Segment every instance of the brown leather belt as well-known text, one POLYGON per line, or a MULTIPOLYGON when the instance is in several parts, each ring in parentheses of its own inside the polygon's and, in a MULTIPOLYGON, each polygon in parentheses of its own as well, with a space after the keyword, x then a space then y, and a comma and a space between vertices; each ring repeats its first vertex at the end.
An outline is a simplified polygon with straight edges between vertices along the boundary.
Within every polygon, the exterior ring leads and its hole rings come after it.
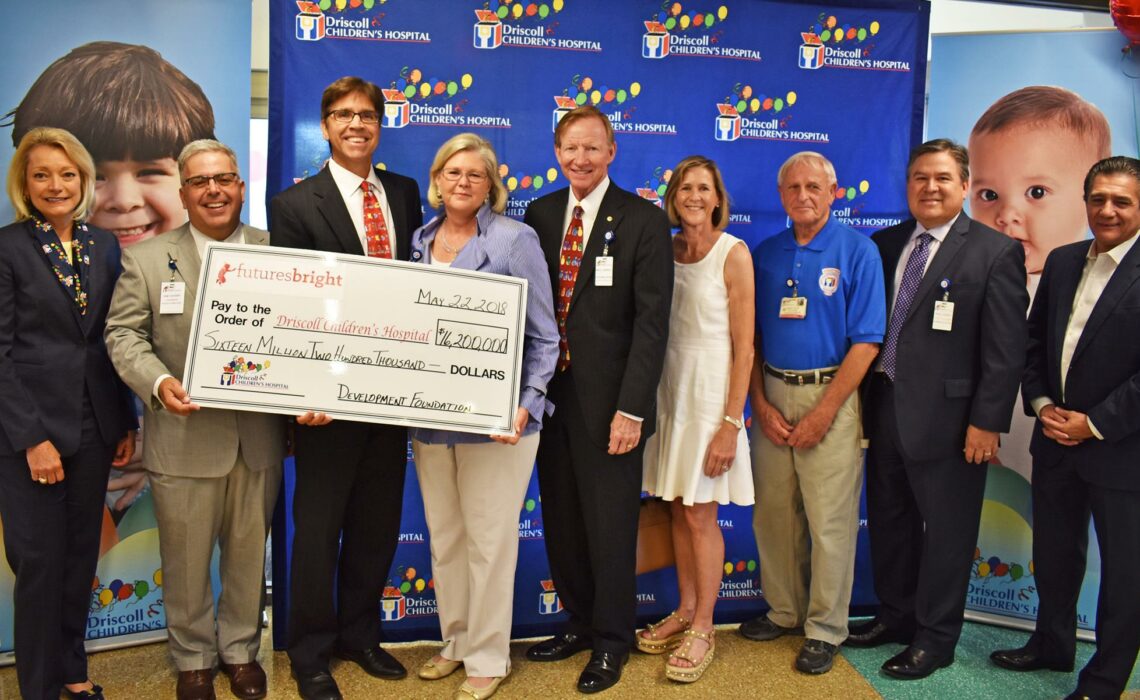
POLYGON ((832 380, 837 373, 837 369, 800 371, 782 370, 775 369, 766 363, 762 366, 766 374, 782 380, 785 384, 794 385, 827 384, 832 380))

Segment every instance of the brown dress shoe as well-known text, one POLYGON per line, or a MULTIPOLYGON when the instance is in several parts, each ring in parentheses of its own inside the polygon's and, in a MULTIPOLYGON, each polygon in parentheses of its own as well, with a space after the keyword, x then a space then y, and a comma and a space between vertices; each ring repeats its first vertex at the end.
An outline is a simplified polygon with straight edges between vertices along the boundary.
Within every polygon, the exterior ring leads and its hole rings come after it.
POLYGON ((220 663, 221 670, 229 677, 231 692, 237 697, 246 700, 257 700, 266 696, 267 692, 267 681, 265 672, 256 660, 247 663, 233 664, 220 663))
POLYGON ((176 694, 177 700, 216 700, 213 685, 213 671, 209 668, 189 671, 183 671, 179 673, 176 688, 176 694))

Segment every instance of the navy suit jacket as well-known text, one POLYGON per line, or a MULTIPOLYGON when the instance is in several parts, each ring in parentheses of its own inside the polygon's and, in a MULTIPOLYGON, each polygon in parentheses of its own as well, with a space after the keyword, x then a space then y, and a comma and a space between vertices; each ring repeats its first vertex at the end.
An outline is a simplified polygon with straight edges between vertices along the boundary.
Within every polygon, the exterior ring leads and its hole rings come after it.
POLYGON ((106 443, 113 444, 137 425, 132 397, 114 371, 103 340, 105 321, 115 283, 121 269, 119 245, 113 234, 90 226, 95 243, 90 250, 90 274, 87 282, 88 304, 86 315, 80 315, 69 293, 60 284, 34 235, 34 224, 29 220, 0 228, 0 452, 16 454, 49 439, 63 457, 74 455, 79 449, 83 421, 84 391, 88 394, 100 434, 106 443))
MULTIPOLYGON (((918 461, 961 457, 968 425, 994 432, 1007 432, 1017 396, 1017 387, 1025 364, 1027 292, 1024 250, 1018 242, 960 213, 932 259, 909 310, 898 339, 894 398, 902 451, 906 458, 918 461), (949 297, 955 305, 951 332, 932 329, 935 301, 942 299, 941 280, 949 280, 949 297)), ((872 235, 883 261, 887 306, 890 313, 896 269, 902 252, 917 224, 911 219, 872 235)), ((864 418, 871 419, 875 411, 867 411, 864 418)))
MULTIPOLYGON (((590 439, 603 449, 609 444, 610 424, 617 409, 644 419, 640 439, 646 440, 655 430, 657 388, 663 366, 673 289, 673 260, 669 222, 663 211, 647 201, 610 183, 602 200, 582 258, 567 319, 567 336, 576 391, 584 408, 590 439), (614 261, 613 286, 596 286, 594 277, 596 257, 602 254, 605 233, 615 233, 608 249, 614 261)), ((568 187, 537 199, 528 206, 524 221, 537 231, 550 273, 553 293, 557 296, 563 226, 569 195, 568 187)))
POLYGON ((1134 245, 1118 267, 1093 308, 1071 360, 1062 401, 1060 365, 1065 332, 1090 243, 1085 240, 1055 249, 1048 257, 1029 318, 1028 361, 1021 386, 1026 412, 1034 416, 1030 403, 1036 397, 1049 397, 1062 407, 1085 413, 1105 439, 1089 439, 1076 446, 1066 447, 1044 436, 1040 420, 1035 425, 1030 447, 1034 472, 1051 469, 1067 454, 1079 457, 1078 472, 1087 481, 1107 488, 1140 491, 1140 282, 1140 244, 1134 245))
MULTIPOLYGON (((272 246, 364 255, 364 251, 343 198, 326 166, 319 172, 279 193, 270 202, 269 221, 272 246)), ((395 230, 395 260, 409 260, 411 234, 423 224, 421 200, 417 183, 408 177, 377 168, 375 171, 383 187, 393 218, 391 225, 395 230)))

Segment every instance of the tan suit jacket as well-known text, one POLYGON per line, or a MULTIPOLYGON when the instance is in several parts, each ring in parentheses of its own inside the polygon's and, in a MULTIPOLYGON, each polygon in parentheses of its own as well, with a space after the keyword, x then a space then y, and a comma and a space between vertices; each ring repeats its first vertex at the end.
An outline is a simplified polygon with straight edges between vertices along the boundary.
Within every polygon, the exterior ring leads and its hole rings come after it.
MULTIPOLYGON (((253 472, 280 466, 285 454, 285 418, 278 415, 204 408, 184 418, 167 412, 153 394, 154 383, 164 373, 182 379, 201 263, 188 223, 165 234, 123 250, 123 271, 115 290, 108 316, 105 337, 112 362, 125 383, 142 398, 145 405, 143 462, 149 471, 180 477, 221 477, 229 473, 235 463, 239 446, 245 461, 253 472), (160 314, 160 285, 171 280, 170 258, 176 261, 174 279, 187 285, 182 314, 160 314)), ((269 245, 269 233, 263 230, 243 225, 246 244, 269 245)))

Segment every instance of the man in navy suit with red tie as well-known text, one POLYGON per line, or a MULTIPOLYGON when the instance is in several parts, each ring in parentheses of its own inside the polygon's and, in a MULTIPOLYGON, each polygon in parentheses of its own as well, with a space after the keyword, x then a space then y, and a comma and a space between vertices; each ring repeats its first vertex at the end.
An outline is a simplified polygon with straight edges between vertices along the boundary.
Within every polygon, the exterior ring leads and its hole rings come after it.
POLYGON ((1083 183, 1088 222, 1094 238, 1058 248, 1049 255, 1029 319, 1028 362, 1021 386, 1026 412, 1037 417, 1031 444, 1035 579, 1039 600, 1036 629, 1024 648, 995 651, 990 658, 1000 667, 1021 671, 1041 669, 1072 671, 1075 658, 1076 606, 1085 569, 1090 512, 1095 525, 1102 566, 1096 621, 1097 650, 1080 674, 1077 688, 1068 698, 1117 698, 1123 693, 1140 649, 1140 460, 1140 249, 1135 245, 1140 224, 1140 160, 1114 156, 1094 164, 1083 183))
MULTIPOLYGON (((400 679, 407 673, 396 659, 377 645, 381 638, 379 603, 396 548, 400 522, 408 438, 404 427, 336 420, 326 426, 297 426, 295 434, 296 487, 292 506, 295 525, 291 566, 288 651, 300 694, 306 700, 338 700, 342 697, 329 670, 329 658, 334 655, 354 662, 373 677, 400 679)), ((423 224, 419 187, 413 179, 372 166, 378 144, 384 101, 379 87, 356 77, 344 77, 327 86, 321 98, 321 129, 332 153, 326 168, 273 197, 269 214, 273 246, 408 260, 412 232, 423 224)))
POLYGON ((617 151, 612 128, 606 117, 593 106, 583 106, 564 115, 555 132, 555 153, 570 187, 539 198, 528 207, 524 221, 536 230, 550 269, 560 336, 560 359, 547 394, 555 409, 543 425, 538 454, 538 472, 552 580, 570 618, 567 632, 530 647, 526 656, 532 661, 557 661, 590 648, 592 657, 579 678, 578 689, 585 693, 599 692, 617 683, 634 639, 636 592, 635 562, 643 447, 654 430, 656 393, 664 359, 673 284, 673 260, 668 219, 660 208, 610 182, 607 170, 617 151))

